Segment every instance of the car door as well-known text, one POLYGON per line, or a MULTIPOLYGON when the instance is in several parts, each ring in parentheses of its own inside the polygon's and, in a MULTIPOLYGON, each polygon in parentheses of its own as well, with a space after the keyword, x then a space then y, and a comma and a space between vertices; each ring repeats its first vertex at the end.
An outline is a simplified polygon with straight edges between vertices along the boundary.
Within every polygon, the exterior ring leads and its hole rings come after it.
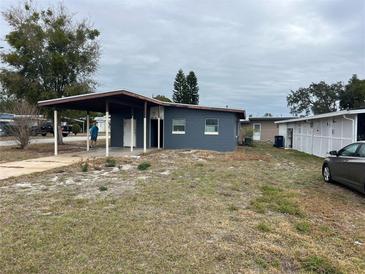
POLYGON ((344 183, 348 183, 348 174, 347 169, 349 166, 349 162, 355 155, 359 147, 359 143, 355 143, 347 146, 341 149, 336 157, 331 157, 331 173, 334 180, 344 183))
POLYGON ((355 157, 349 160, 349 171, 350 175, 349 176, 349 180, 351 180, 353 186, 360 191, 364 191, 365 175, 365 144, 360 144, 360 145, 356 153, 355 157))

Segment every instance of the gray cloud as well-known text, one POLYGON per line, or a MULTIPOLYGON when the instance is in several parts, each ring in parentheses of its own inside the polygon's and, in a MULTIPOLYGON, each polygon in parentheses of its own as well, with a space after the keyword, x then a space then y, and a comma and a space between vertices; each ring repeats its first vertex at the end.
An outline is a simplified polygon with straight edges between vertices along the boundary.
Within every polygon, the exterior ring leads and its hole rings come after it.
MULTIPOLYGON (((216 106, 226 106, 244 108, 255 115, 271 112, 278 115, 288 113, 286 106, 286 96, 290 90, 321 80, 330 82, 347 81, 355 72, 361 77, 365 77, 365 3, 361 0, 320 0, 316 1, 300 0, 218 1, 179 1, 175 0, 153 1, 89 1, 83 0, 79 1, 63 0, 64 5, 79 18, 88 18, 101 32, 102 57, 100 61, 100 68, 96 76, 99 83, 98 90, 126 88, 149 96, 160 93, 171 96, 173 80, 178 69, 182 68, 186 73, 191 69, 197 73, 200 87, 201 104, 216 106)), ((8 30, 4 21, 0 21, 0 35, 4 36, 8 30)), ((1 9, 9 7, 13 1, 3 0, 0 4, 1 9)), ((44 6, 51 2, 39 1, 37 5, 44 6)))

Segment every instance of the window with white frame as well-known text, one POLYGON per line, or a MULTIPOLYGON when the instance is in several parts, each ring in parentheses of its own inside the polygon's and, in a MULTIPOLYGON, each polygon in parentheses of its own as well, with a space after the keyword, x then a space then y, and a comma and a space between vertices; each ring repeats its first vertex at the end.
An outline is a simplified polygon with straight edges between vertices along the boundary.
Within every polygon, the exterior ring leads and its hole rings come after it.
POLYGON ((219 123, 218 119, 214 118, 210 118, 205 120, 205 134, 208 135, 218 135, 219 133, 219 123))
POLYGON ((186 120, 184 119, 173 119, 172 122, 172 134, 185 134, 186 120))

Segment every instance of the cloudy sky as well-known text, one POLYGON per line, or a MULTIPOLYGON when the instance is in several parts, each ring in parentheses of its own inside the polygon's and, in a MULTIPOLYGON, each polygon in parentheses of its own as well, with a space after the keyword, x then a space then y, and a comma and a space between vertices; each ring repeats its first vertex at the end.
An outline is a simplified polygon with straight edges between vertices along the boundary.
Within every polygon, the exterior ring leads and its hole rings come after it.
MULTIPOLYGON (((270 112, 276 115, 287 115, 286 96, 290 91, 324 79, 327 82, 346 81, 355 73, 365 79, 365 0, 235 0, 225 1, 199 0, 146 0, 119 0, 111 1, 89 0, 63 0, 64 5, 79 19, 86 18, 101 32, 100 42, 102 47, 100 66, 96 77, 99 84, 98 91, 118 89, 128 89, 148 96, 162 94, 171 97, 174 78, 180 67, 186 72, 192 70, 197 74, 200 88, 200 104, 205 105, 241 108, 245 108, 249 114, 260 115, 270 112)), ((0 46, 4 46, 4 35, 10 30, 1 18, 0 23, 0 46)), ((1 11, 17 3, 13 0, 0 0, 1 11)), ((36 1, 38 6, 54 5, 55 1, 36 1)))

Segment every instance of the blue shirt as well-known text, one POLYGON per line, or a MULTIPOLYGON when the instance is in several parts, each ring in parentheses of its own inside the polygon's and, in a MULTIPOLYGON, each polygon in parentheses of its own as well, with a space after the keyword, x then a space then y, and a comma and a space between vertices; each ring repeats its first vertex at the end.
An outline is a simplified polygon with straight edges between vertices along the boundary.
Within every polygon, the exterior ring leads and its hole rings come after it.
POLYGON ((95 125, 93 125, 90 130, 91 139, 92 138, 96 138, 98 135, 98 130, 99 130, 97 126, 95 125))

